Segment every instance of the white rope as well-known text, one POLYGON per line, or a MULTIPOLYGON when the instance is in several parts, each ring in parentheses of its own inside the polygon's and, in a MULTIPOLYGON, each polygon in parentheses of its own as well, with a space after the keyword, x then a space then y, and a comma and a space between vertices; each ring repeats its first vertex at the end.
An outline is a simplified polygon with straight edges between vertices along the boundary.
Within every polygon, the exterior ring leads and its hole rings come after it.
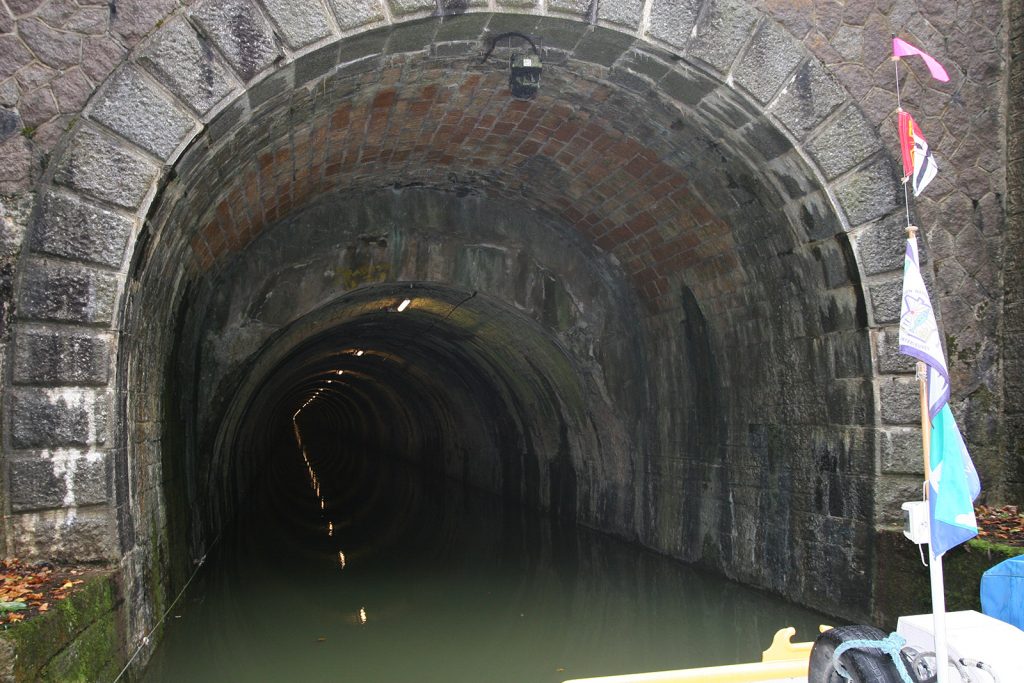
MULTIPOLYGON (((161 626, 205 563, 209 551, 199 559, 195 570, 156 623, 142 638, 139 645, 112 683, 118 683, 130 667, 139 654, 150 642, 150 638, 155 631, 161 626)), ((211 544, 211 548, 216 544, 220 537, 220 533, 211 544)))

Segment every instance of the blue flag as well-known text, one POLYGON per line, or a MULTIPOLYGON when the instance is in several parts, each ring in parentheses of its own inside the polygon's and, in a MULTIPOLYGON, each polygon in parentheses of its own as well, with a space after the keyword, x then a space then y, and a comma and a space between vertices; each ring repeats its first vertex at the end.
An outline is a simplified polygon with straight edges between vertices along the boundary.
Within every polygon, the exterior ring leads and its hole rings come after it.
POLYGON ((931 425, 929 459, 929 498, 931 545, 932 553, 937 557, 978 534, 973 502, 981 491, 978 476, 948 404, 950 394, 949 377, 935 316, 920 272, 916 240, 912 238, 907 240, 899 337, 900 351, 926 363, 929 413, 931 425))

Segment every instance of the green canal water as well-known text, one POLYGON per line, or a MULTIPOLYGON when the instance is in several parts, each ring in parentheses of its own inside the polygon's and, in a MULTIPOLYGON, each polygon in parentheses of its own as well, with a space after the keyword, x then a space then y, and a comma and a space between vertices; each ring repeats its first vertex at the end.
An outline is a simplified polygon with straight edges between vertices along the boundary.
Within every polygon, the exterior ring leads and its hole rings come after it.
POLYGON ((433 477, 330 453, 318 458, 286 448, 251 493, 237 524, 221 536, 188 590, 167 618, 165 635, 142 680, 149 682, 275 681, 389 683, 555 683, 569 678, 756 661, 778 627, 796 625, 799 640, 811 640, 826 617, 598 533, 553 521, 548 516, 505 505, 493 497, 433 477))

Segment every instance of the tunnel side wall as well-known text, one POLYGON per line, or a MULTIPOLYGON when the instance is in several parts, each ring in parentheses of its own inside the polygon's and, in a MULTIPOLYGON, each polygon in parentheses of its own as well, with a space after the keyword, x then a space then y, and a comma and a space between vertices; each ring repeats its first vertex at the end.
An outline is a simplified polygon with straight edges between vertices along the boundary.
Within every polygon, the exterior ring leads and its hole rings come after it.
POLYGON ((746 284, 744 298, 751 302, 749 309, 734 312, 744 323, 724 323, 709 305, 703 309, 684 291, 681 308, 651 319, 647 355, 653 365, 650 449, 640 461, 644 485, 635 495, 642 505, 641 538, 651 547, 798 600, 828 612, 842 612, 852 618, 867 619, 873 549, 872 512, 875 507, 875 461, 877 431, 866 425, 873 407, 872 384, 866 376, 870 341, 859 322, 853 286, 840 287, 849 296, 843 311, 823 307, 817 296, 828 287, 815 281, 814 258, 804 262, 789 260, 779 277, 746 284), (794 280, 803 281, 807 288, 789 289, 794 280))

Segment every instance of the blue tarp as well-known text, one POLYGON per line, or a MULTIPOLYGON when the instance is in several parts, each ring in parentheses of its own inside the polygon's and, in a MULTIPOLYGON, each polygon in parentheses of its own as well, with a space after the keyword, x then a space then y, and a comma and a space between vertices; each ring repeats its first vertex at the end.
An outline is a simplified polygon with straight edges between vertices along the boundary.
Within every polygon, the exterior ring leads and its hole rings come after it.
POLYGON ((981 578, 980 596, 983 613, 1024 630, 1024 555, 1005 560, 986 571, 981 578))

